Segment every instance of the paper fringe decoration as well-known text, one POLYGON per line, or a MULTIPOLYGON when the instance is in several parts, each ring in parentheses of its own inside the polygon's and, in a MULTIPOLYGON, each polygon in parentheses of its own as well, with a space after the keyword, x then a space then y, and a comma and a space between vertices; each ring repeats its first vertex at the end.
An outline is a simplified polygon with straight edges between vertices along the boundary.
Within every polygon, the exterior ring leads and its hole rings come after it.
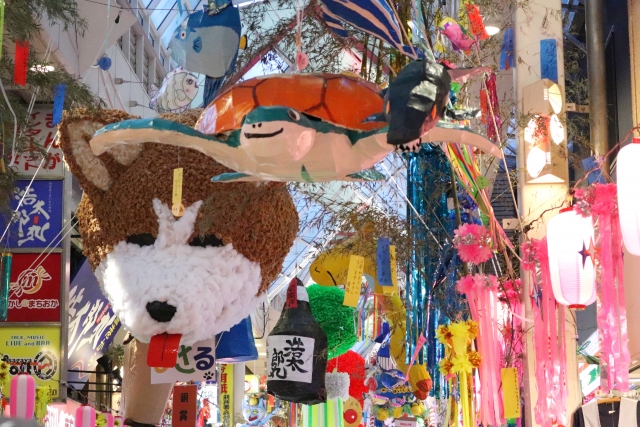
POLYGON ((502 127, 502 120, 500 112, 498 96, 497 97, 496 74, 492 72, 485 77, 486 90, 482 89, 480 95, 482 114, 482 122, 486 124, 486 136, 496 144, 498 141, 498 133, 502 127))
POLYGON ((501 392, 501 345, 500 326, 498 320, 500 314, 497 290, 498 280, 496 276, 491 275, 487 276, 478 274, 464 276, 457 283, 457 290, 461 293, 466 295, 472 318, 478 323, 478 335, 476 341, 477 349, 484 359, 479 367, 481 387, 480 400, 480 412, 483 425, 499 425, 503 422, 501 414, 502 405, 501 392))
POLYGON ((591 215, 595 226, 597 221, 599 246, 600 278, 598 292, 599 304, 597 316, 599 337, 601 341, 601 349, 600 364, 602 373, 600 389, 606 392, 610 390, 629 391, 629 376, 630 356, 628 348, 628 339, 624 279, 623 246, 617 204, 617 185, 613 184, 595 184, 585 189, 576 189, 575 194, 577 201, 574 209, 584 216, 591 215))
POLYGON ((532 292, 531 297, 534 316, 534 323, 533 327, 535 356, 536 358, 535 375, 538 392, 538 398, 534 408, 535 422, 544 427, 551 427, 556 424, 566 425, 566 396, 568 392, 566 386, 566 376, 565 327, 565 311, 563 306, 558 307, 553 295, 546 239, 541 240, 533 239, 529 242, 523 243, 521 248, 523 253, 522 269, 532 272, 532 292), (536 272, 536 262, 540 268, 540 283, 536 272))
POLYGON ((338 372, 327 372, 325 379, 325 385, 327 393, 327 399, 340 399, 344 401, 348 399, 350 395, 349 394, 350 378, 348 373, 338 372))
POLYGON ((29 42, 16 40, 15 49, 14 76, 14 83, 17 85, 25 86, 26 84, 29 55, 29 42))

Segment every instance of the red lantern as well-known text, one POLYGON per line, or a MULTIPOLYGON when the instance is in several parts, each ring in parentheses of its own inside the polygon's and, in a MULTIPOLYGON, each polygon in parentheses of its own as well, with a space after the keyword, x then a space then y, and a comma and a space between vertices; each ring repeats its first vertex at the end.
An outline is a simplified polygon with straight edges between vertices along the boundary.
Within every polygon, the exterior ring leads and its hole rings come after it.
POLYGON ((547 227, 547 242, 551 280, 554 295, 558 303, 573 308, 583 309, 595 301, 596 297, 595 284, 595 259, 597 250, 594 243, 594 231, 591 217, 585 218, 570 208, 562 209, 559 214, 549 220, 547 227))

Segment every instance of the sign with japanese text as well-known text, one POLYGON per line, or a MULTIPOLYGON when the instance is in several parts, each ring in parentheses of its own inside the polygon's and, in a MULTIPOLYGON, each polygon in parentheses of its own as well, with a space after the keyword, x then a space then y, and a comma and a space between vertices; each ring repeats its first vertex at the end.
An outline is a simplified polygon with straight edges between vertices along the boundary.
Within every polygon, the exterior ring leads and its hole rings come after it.
POLYGON ((42 152, 50 147, 46 160, 38 173, 38 176, 49 178, 58 177, 62 178, 64 175, 63 154, 58 141, 54 139, 57 132, 57 126, 53 125, 53 113, 51 109, 45 109, 41 110, 33 110, 31 117, 32 125, 26 132, 26 136, 29 137, 31 145, 27 150, 16 154, 15 163, 11 168, 19 174, 25 176, 33 176, 36 172, 42 160, 42 152))
POLYGON ((220 374, 218 383, 219 385, 219 396, 220 398, 218 403, 220 412, 220 422, 222 423, 222 427, 234 427, 233 390, 233 365, 229 364, 222 364, 219 366, 220 374))
POLYGON ((268 380, 283 380, 307 383, 312 383, 313 365, 313 357, 315 341, 314 338, 285 335, 272 335, 268 337, 267 346, 268 380))
MULTIPOLYGON (((69 300, 69 310, 68 361, 69 370, 68 375, 68 381, 87 381, 91 374, 75 372, 72 370, 79 370, 90 371, 95 369, 98 360, 105 352, 121 326, 120 319, 115 316, 106 298, 102 293, 98 282, 86 259, 70 285, 69 300)), ((75 387, 79 383, 73 383, 75 387)))
POLYGON ((398 418, 394 420, 393 426, 396 427, 417 427, 417 422, 415 418, 398 418))
POLYGON ((81 405, 79 403, 67 398, 66 403, 54 403, 47 405, 47 415, 45 418, 45 427, 75 427, 75 412, 81 405))
POLYGON ((197 413, 197 385, 176 385, 173 390, 172 427, 193 427, 196 425, 197 413))
POLYGON ((347 281, 345 287, 345 295, 343 303, 346 306, 357 307, 359 301, 363 275, 364 271, 364 257, 356 255, 351 255, 347 275, 347 281))
POLYGON ((199 342, 191 346, 180 345, 177 362, 174 368, 151 368, 151 383, 154 384, 194 381, 199 382, 213 380, 215 379, 215 338, 208 340, 199 342))
MULTIPOLYGON (((63 180, 34 180, 29 188, 29 180, 17 180, 13 196, 11 200, 11 207, 13 211, 17 211, 14 217, 14 221, 10 226, 6 245, 10 248, 54 248, 61 247, 63 207, 63 180), (18 205, 22 202, 18 210, 18 205)), ((0 227, 6 228, 6 219, 0 216, 0 227)))
MULTIPOLYGON (((53 398, 58 397, 60 370, 60 327, 12 327, 0 327, 0 353, 3 354, 2 360, 10 364, 9 374, 13 376, 24 372, 34 377, 37 386, 47 386, 51 388, 53 398)), ((9 393, 8 389, 2 392, 9 393)))
POLYGON ((61 315, 60 304, 62 267, 61 262, 61 253, 52 253, 45 257, 35 253, 15 253, 13 256, 9 295, 7 322, 31 322, 35 320, 42 322, 60 322, 61 315))

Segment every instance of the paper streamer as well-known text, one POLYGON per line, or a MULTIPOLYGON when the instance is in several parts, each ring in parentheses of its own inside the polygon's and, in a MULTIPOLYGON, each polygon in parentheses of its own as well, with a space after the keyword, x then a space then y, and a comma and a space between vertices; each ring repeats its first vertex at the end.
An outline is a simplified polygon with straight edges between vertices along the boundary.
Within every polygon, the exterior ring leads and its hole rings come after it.
POLYGON ((29 48, 29 41, 20 41, 16 40, 15 51, 14 74, 14 84, 19 85, 25 86, 26 84, 28 64, 29 48))
POLYGON ((12 254, 8 253, 2 253, 2 273, 0 285, 0 321, 7 321, 8 311, 8 305, 10 286, 10 278, 12 267, 12 254))
POLYGON ((504 71, 509 69, 515 66, 515 61, 513 41, 513 28, 509 28, 505 29, 500 59, 500 70, 504 71))
POLYGON ((343 303, 346 306, 357 307, 359 300, 362 281, 362 277, 364 272, 364 257, 351 254, 347 276, 347 282, 345 288, 345 295, 343 303))
POLYGON ((55 85, 54 92, 53 113, 53 117, 52 124, 55 126, 59 124, 62 120, 66 90, 66 83, 55 85))
POLYGON ((11 417, 28 420, 33 419, 35 409, 36 389, 35 379, 30 375, 22 373, 15 376, 11 379, 10 387, 11 397, 9 406, 11 417))
POLYGON ((520 418, 521 414, 519 383, 518 378, 518 372, 516 368, 502 368, 501 371, 503 400, 504 414, 504 418, 511 419, 520 418))
POLYGON ((390 239, 385 237, 380 237, 378 240, 376 256, 377 278, 380 286, 392 286, 391 269, 392 269, 390 255, 390 239))
POLYGON ((426 338, 425 338, 423 333, 421 333, 416 345, 416 347, 413 355, 412 356, 411 360, 406 373, 405 378, 409 378, 409 373, 421 349, 426 342, 426 338))
POLYGON ((556 83, 558 82, 558 71, 557 48, 557 44, 556 39, 544 39, 540 41, 541 76, 542 79, 548 79, 556 83))
POLYGON ((5 0, 0 0, 0 58, 2 54, 3 32, 4 34, 4 16, 5 0))

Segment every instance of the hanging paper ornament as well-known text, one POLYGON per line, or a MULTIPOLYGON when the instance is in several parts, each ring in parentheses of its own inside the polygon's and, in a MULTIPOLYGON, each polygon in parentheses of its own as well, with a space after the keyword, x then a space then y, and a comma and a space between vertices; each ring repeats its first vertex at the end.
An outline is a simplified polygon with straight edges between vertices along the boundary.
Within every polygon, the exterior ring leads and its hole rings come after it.
POLYGON ((328 361, 327 366, 327 372, 332 372, 336 370, 339 372, 343 372, 348 374, 350 378, 349 389, 349 395, 354 398, 362 404, 364 403, 364 399, 363 395, 367 393, 369 389, 365 384, 366 375, 365 372, 365 361, 363 357, 354 351, 350 350, 344 354, 328 361))
POLYGON ((513 27, 508 27, 510 28, 505 29, 500 59, 500 71, 506 71, 515 66, 514 44, 513 39, 513 27))
POLYGON ((358 400, 353 397, 349 397, 343 404, 343 413, 344 427, 358 427, 362 421, 363 416, 363 412, 361 404, 358 400))
POLYGON ((357 340, 355 326, 356 310, 355 308, 343 305, 345 291, 336 287, 329 287, 313 285, 306 288, 309 298, 309 303, 313 316, 326 334, 328 343, 328 359, 330 360, 347 352, 356 344, 357 340))
POLYGON ((493 254, 489 232, 484 226, 473 224, 462 224, 459 228, 454 231, 455 236, 453 242, 458 254, 463 261, 475 264, 480 264, 490 259, 493 254))
POLYGON ((267 389, 268 393, 282 400, 312 405, 326 401, 325 381, 327 357, 327 339, 326 335, 313 316, 309 305, 307 292, 299 279, 295 278, 290 283, 287 295, 287 302, 276 325, 269 335, 267 341, 267 360, 271 361, 267 378, 267 389))
POLYGON ((5 4, 5 0, 0 0, 0 58, 2 54, 3 39, 4 27, 4 22, 5 4))
POLYGON ((465 30, 460 24, 450 17, 442 19, 438 25, 439 29, 451 43, 455 51, 467 51, 477 42, 474 37, 465 30))
POLYGON ((481 99, 484 99, 485 107, 483 110, 483 119, 485 120, 487 137, 494 142, 500 141, 498 137, 502 127, 502 121, 497 93, 496 74, 492 72, 485 76, 485 88, 481 89, 481 99))
POLYGON ((14 74, 14 84, 23 86, 26 85, 29 55, 29 42, 16 40, 15 49, 14 74))
POLYGON ((169 112, 178 113, 183 112, 190 108, 191 103, 198 93, 199 89, 197 77, 180 66, 166 74, 163 80, 161 87, 150 94, 150 108, 154 109, 161 113, 169 112))
POLYGON ((92 407, 88 405, 82 405, 76 410, 75 415, 75 427, 96 427, 96 410, 92 407))
POLYGON ((296 64, 298 71, 302 71, 303 70, 307 67, 309 63, 309 59, 307 54, 301 51, 296 53, 296 64))
POLYGON ((10 282, 12 262, 12 254, 8 253, 2 253, 2 273, 0 285, 0 321, 7 321, 8 311, 8 304, 10 288, 10 282))
POLYGON ((472 35, 479 40, 487 39, 490 37, 485 28, 480 10, 478 6, 472 3, 466 3, 465 7, 467 14, 472 35))
POLYGON ((540 55, 541 79, 548 79, 558 84, 558 60, 557 43, 556 39, 545 39, 540 41, 540 55))
POLYGON ((109 70, 112 64, 112 61, 108 56, 104 55, 98 60, 98 64, 99 68, 105 71, 109 70))
POLYGON ((239 323, 235 325, 228 331, 220 333, 216 337, 216 347, 215 354, 217 363, 231 364, 235 363, 251 361, 258 359, 258 353, 253 335, 253 331, 252 327, 251 318, 247 317, 239 323))
POLYGON ((393 285, 391 277, 391 270, 394 266, 391 265, 390 252, 390 239, 385 237, 379 237, 378 240, 376 256, 376 269, 379 286, 388 287, 393 285))
POLYGON ((640 149, 640 138, 633 138, 633 142, 621 148, 617 158, 617 178, 619 215, 621 231, 625 246, 630 253, 640 257, 640 199, 637 195, 638 184, 640 181, 640 149))
POLYGON ((560 213, 550 219, 547 225, 547 242, 552 289, 557 302, 570 308, 584 309, 596 300, 596 279, 595 262, 598 251, 594 242, 594 230, 591 216, 583 217, 570 207, 560 211, 560 213))
POLYGON ((327 395, 327 399, 336 399, 347 400, 349 397, 350 377, 348 373, 340 372, 327 372, 325 378, 326 389, 327 395))
POLYGON ((54 126, 59 124, 62 120, 66 90, 66 84, 62 83, 55 86, 54 89, 53 115, 52 123, 54 126))
POLYGON ((10 392, 10 411, 11 417, 16 418, 30 420, 32 419, 34 415, 36 395, 36 388, 35 379, 30 375, 23 373, 16 375, 11 379, 10 392))

